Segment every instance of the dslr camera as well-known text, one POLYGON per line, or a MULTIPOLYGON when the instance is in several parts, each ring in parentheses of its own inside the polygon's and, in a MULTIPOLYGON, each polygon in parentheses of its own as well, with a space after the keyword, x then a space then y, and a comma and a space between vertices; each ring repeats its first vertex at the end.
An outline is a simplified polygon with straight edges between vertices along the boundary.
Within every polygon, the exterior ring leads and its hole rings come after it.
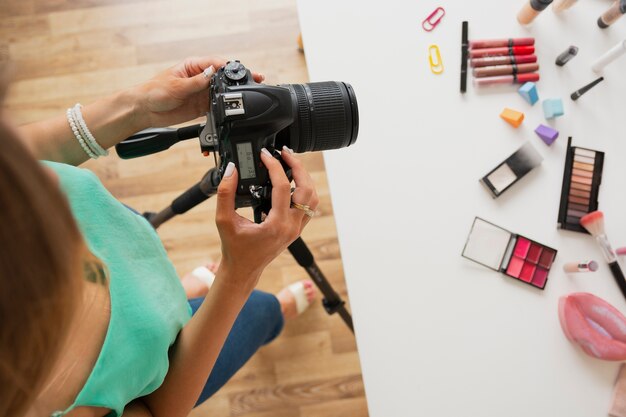
MULTIPOLYGON (((356 140, 358 132, 358 109, 356 97, 350 84, 332 81, 301 84, 266 85, 255 82, 250 71, 238 61, 230 61, 213 75, 209 96, 210 104, 206 125, 196 125, 176 129, 170 128, 146 129, 116 145, 117 154, 124 159, 139 157, 165 150, 179 141, 199 137, 201 150, 206 155, 212 152, 220 156, 216 161, 217 169, 209 171, 197 189, 188 192, 196 204, 216 189, 229 162, 236 164, 239 175, 236 208, 251 206, 266 211, 271 207, 271 184, 268 171, 260 160, 261 149, 265 148, 276 158, 281 160, 279 150, 286 146, 298 153, 342 148, 352 145, 356 140)), ((286 173, 291 180, 289 166, 283 164, 286 173)))
MULTIPOLYGON (((280 151, 285 145, 298 153, 342 148, 352 145, 356 140, 358 132, 358 109, 355 94, 350 84, 332 81, 302 84, 286 84, 275 86, 256 83, 250 71, 238 61, 230 61, 213 75, 210 93, 210 110, 207 116, 207 123, 200 134, 200 145, 203 152, 216 151, 219 155, 219 178, 230 161, 236 165, 239 177, 236 206, 241 207, 255 205, 256 200, 268 198, 271 188, 268 171, 260 160, 261 149, 265 148, 280 160, 280 151)), ((282 165, 288 172, 288 166, 282 165)))

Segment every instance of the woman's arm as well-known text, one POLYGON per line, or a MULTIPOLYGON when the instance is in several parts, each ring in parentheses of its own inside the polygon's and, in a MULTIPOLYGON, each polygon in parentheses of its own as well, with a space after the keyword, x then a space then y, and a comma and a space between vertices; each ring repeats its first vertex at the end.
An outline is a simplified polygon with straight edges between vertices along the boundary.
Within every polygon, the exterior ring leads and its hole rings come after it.
MULTIPOLYGON (((98 142, 103 148, 108 149, 127 137, 147 127, 144 121, 139 117, 140 97, 137 89, 133 88, 104 98, 84 107, 82 111, 83 117, 89 129, 98 142)), ((36 122, 19 127, 28 147, 37 159, 61 162, 78 166, 89 158, 72 132, 65 114, 62 114, 47 120, 36 122)))
MULTIPOLYGON (((107 149, 139 131, 151 127, 161 127, 182 123, 204 115, 208 111, 209 101, 208 90, 210 79, 202 72, 212 66, 216 70, 226 64, 223 59, 205 58, 188 58, 183 62, 162 72, 144 84, 113 94, 83 107, 82 112, 86 125, 101 146, 107 149)), ((20 126, 22 136, 26 138, 26 143, 37 159, 42 159, 78 165, 89 159, 75 137, 64 114, 51 119, 20 126)), ((260 83, 265 77, 255 73, 253 78, 260 83)))
MULTIPOLYGON (((301 210, 290 208, 292 198, 290 184, 279 162, 264 152, 261 157, 269 171, 272 184, 272 209, 263 223, 255 224, 235 213, 235 195, 237 184, 237 174, 233 168, 227 169, 218 189, 216 220, 222 243, 222 259, 215 281, 201 307, 180 333, 177 342, 170 359, 170 369, 160 389, 141 399, 154 417, 185 417, 194 406, 206 382, 234 322, 257 282, 263 269, 279 254, 300 235, 309 218, 301 210)), ((296 186, 293 197, 296 202, 316 208, 319 201, 311 179, 298 160, 287 150, 283 150, 283 159, 292 169, 296 186)))

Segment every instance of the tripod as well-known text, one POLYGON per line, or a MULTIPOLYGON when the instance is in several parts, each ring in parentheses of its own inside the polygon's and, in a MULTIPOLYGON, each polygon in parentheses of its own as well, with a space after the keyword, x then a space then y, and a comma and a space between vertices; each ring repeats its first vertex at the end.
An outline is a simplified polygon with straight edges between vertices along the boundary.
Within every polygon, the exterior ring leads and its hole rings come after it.
MULTIPOLYGON (((352 317, 345 307, 345 303, 333 288, 317 265, 313 255, 302 238, 298 237, 287 249, 302 268, 304 268, 323 295, 322 305, 329 315, 338 313, 350 330, 354 332, 352 317)), ((172 201, 170 205, 157 213, 147 211, 143 215, 155 229, 165 222, 178 215, 182 214, 216 194, 220 179, 216 168, 211 168, 201 180, 172 201)), ((264 206, 255 207, 255 221, 260 223, 263 213, 267 214, 268 207, 264 206)))

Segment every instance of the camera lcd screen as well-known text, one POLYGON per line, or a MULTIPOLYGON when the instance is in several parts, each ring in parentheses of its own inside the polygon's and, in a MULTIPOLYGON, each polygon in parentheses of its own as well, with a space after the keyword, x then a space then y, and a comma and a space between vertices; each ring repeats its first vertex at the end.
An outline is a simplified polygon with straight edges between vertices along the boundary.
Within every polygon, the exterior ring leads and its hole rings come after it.
POLYGON ((250 179, 256 177, 255 165, 254 161, 252 145, 250 141, 236 144, 237 149, 237 153, 239 165, 239 172, 241 179, 250 179))

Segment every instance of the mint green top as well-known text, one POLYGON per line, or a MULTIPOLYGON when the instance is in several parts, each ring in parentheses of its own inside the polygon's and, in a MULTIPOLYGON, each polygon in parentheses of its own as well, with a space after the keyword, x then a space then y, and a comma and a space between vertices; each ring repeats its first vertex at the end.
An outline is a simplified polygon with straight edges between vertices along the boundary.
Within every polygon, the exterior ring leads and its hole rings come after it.
POLYGON ((184 324, 190 319, 191 311, 181 284, 157 234, 145 219, 130 210, 114 198, 103 186, 97 177, 90 171, 63 164, 44 162, 58 174, 62 188, 70 202, 72 211, 89 249, 107 266, 108 272, 111 310, 109 326, 100 354, 86 383, 71 407, 58 414, 62 415, 79 406, 107 407, 113 411, 108 416, 121 416, 125 406, 133 400, 153 392, 162 384, 169 367, 168 352, 184 324))

